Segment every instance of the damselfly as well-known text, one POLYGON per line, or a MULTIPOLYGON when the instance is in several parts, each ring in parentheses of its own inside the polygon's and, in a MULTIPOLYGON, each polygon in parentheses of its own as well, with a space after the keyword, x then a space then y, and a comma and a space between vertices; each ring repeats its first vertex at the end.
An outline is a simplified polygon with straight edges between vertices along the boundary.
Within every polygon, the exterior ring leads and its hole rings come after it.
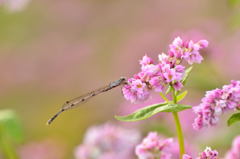
POLYGON ((93 97, 101 93, 106 92, 114 88, 127 83, 126 78, 122 77, 119 80, 112 82, 106 86, 95 90, 78 97, 71 100, 66 101, 63 105, 59 112, 58 112, 51 118, 47 121, 47 123, 48 125, 52 123, 61 113, 67 110, 74 108, 80 104, 87 101, 93 97))

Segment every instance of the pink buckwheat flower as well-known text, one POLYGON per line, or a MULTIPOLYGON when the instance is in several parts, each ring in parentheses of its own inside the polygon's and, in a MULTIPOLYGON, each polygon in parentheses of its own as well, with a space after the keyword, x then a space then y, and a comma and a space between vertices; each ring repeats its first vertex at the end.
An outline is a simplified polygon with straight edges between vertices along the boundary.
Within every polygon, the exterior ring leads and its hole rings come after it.
POLYGON ((158 65, 150 64, 152 65, 147 65, 143 67, 141 72, 139 72, 136 76, 135 74, 134 78, 140 79, 144 82, 146 83, 150 81, 152 79, 150 78, 157 77, 161 78, 161 67, 158 65))
POLYGON ((215 125, 217 123, 218 119, 218 117, 222 111, 222 109, 218 106, 217 105, 217 101, 221 99, 222 91, 223 90, 218 89, 214 89, 216 90, 208 91, 207 92, 205 96, 202 100, 202 102, 199 106, 195 107, 193 107, 194 112, 198 115, 197 118, 195 118, 193 126, 196 130, 203 128, 201 127, 206 127, 215 125))
POLYGON ((167 55, 164 53, 158 55, 158 59, 160 64, 171 64, 172 62, 172 58, 168 55, 167 55))
POLYGON ((183 41, 180 37, 176 37, 173 42, 169 46, 169 55, 172 57, 174 57, 179 60, 183 59, 185 60, 191 65, 194 63, 202 63, 200 62, 204 59, 203 58, 199 53, 200 49, 206 48, 208 45, 208 41, 204 40, 201 40, 196 43, 195 43, 192 41, 183 41))
MULTIPOLYGON (((179 148, 178 143, 175 139, 171 138, 164 138, 156 133, 157 132, 151 132, 143 139, 142 143, 137 146, 136 145, 135 152, 138 157, 138 159, 179 159, 179 148)), ((194 154, 194 151, 187 143, 186 148, 187 153, 192 154, 194 154)))
POLYGON ((217 159, 218 155, 218 152, 215 150, 213 150, 209 147, 208 147, 204 150, 205 151, 201 153, 198 159, 217 159))
POLYGON ((128 129, 110 124, 104 124, 106 125, 95 126, 88 129, 85 136, 84 140, 82 144, 76 148, 75 153, 75 158, 78 159, 114 159, 133 158, 133 152, 134 148, 140 140, 140 136, 139 132, 133 129, 128 129))
POLYGON ((127 84, 124 85, 122 89, 123 94, 126 99, 132 102, 141 101, 145 100, 149 97, 151 89, 157 92, 163 92, 169 85, 173 87, 178 91, 182 89, 183 85, 182 80, 185 74, 185 67, 181 63, 183 59, 187 61, 190 64, 196 63, 200 63, 203 59, 199 52, 203 48, 207 47, 208 43, 206 40, 201 40, 195 44, 193 41, 183 41, 180 37, 176 37, 170 47, 168 55, 163 53, 158 56, 159 61, 156 64, 152 59, 146 55, 142 58, 139 62, 141 66, 141 71, 128 80, 127 84))
POLYGON ((145 66, 153 64, 153 60, 149 57, 146 55, 144 56, 143 56, 142 60, 139 61, 139 62, 141 66, 143 70, 145 66))
POLYGON ((219 116, 225 111, 229 110, 233 110, 237 108, 240 108, 240 81, 231 81, 231 84, 223 86, 223 88, 221 89, 216 89, 211 91, 207 91, 205 96, 202 100, 202 103, 198 106, 192 108, 197 115, 193 124, 194 129, 198 130, 204 127, 206 127, 216 125, 219 119, 219 116))
POLYGON ((170 154, 167 150, 167 147, 171 146, 172 141, 173 143, 173 138, 163 139, 155 132, 150 132, 147 137, 143 139, 142 143, 136 147, 135 152, 139 159, 154 159, 158 158, 165 159, 171 159, 171 152, 170 154))
POLYGON ((138 101, 142 101, 148 98, 150 93, 149 92, 148 88, 147 87, 146 83, 143 82, 139 79, 132 78, 128 79, 128 84, 124 85, 122 89, 123 94, 126 99, 129 100, 134 103, 134 102, 138 101))
MULTIPOLYGON (((195 158, 198 159, 217 159, 218 157, 218 152, 215 150, 213 150, 209 147, 208 147, 201 153, 200 153, 199 157, 195 158)), ((190 155, 186 154, 184 154, 183 157, 183 159, 193 159, 190 155)))
POLYGON ((240 157, 240 136, 239 136, 235 138, 233 142, 231 150, 227 152, 225 159, 239 159, 240 157))
POLYGON ((173 68, 170 68, 172 67, 168 64, 167 64, 163 66, 162 67, 162 73, 166 83, 170 83, 176 81, 181 81, 183 77, 184 73, 184 66, 180 65, 178 65, 173 68))
POLYGON ((164 88, 164 84, 161 77, 155 76, 157 77, 152 77, 149 81, 150 86, 151 84, 152 89, 153 89, 157 92, 163 92, 164 88))

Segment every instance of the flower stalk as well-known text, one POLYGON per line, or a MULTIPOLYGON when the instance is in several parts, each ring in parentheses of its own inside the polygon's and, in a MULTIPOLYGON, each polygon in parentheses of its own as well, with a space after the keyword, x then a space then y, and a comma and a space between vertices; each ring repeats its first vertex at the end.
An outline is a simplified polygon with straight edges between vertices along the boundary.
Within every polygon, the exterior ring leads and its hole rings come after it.
MULTIPOLYGON (((179 150, 180 151, 179 154, 179 158, 182 159, 182 157, 185 152, 184 142, 184 138, 182 130, 181 125, 178 114, 177 112, 174 112, 172 113, 173 115, 176 127, 177 135, 178 136, 179 150)), ((177 104, 177 90, 176 92, 173 88, 173 94, 172 92, 173 99, 173 103, 176 104, 177 104)))

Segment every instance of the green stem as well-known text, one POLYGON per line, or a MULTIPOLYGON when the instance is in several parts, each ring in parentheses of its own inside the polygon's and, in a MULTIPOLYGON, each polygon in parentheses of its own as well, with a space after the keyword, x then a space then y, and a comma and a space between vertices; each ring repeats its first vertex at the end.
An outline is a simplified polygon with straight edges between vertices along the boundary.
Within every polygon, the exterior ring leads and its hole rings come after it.
POLYGON ((169 102, 169 101, 165 94, 160 92, 160 95, 165 102, 169 102))
POLYGON ((17 154, 16 154, 14 149, 11 144, 10 144, 7 142, 2 141, 4 142, 0 145, 2 145, 2 149, 6 158, 11 159, 18 159, 17 154))
POLYGON ((8 159, 19 159, 19 157, 18 157, 16 152, 13 146, 10 141, 9 137, 5 134, 3 127, 0 124, 0 147, 2 150, 4 156, 8 159))
MULTIPOLYGON (((178 114, 177 112, 173 112, 173 114, 176 126, 177 133, 179 145, 180 155, 179 153, 180 159, 182 159, 183 154, 185 153, 184 142, 184 138, 182 130, 181 125, 178 114)), ((177 93, 174 89, 173 91, 173 100, 174 104, 177 104, 177 93)))
POLYGON ((180 159, 182 159, 182 157, 185 152, 184 145, 184 137, 183 135, 181 126, 180 121, 178 115, 178 113, 177 112, 173 112, 173 114, 176 126, 178 139, 179 145, 180 155, 180 159))

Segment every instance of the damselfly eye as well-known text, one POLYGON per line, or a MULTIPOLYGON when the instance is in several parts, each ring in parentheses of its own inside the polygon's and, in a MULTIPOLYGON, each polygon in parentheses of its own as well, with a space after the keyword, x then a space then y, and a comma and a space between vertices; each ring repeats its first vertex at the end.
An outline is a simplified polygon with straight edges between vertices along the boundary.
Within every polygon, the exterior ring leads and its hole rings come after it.
POLYGON ((127 80, 126 77, 120 77, 121 82, 122 81, 126 81, 127 80))

